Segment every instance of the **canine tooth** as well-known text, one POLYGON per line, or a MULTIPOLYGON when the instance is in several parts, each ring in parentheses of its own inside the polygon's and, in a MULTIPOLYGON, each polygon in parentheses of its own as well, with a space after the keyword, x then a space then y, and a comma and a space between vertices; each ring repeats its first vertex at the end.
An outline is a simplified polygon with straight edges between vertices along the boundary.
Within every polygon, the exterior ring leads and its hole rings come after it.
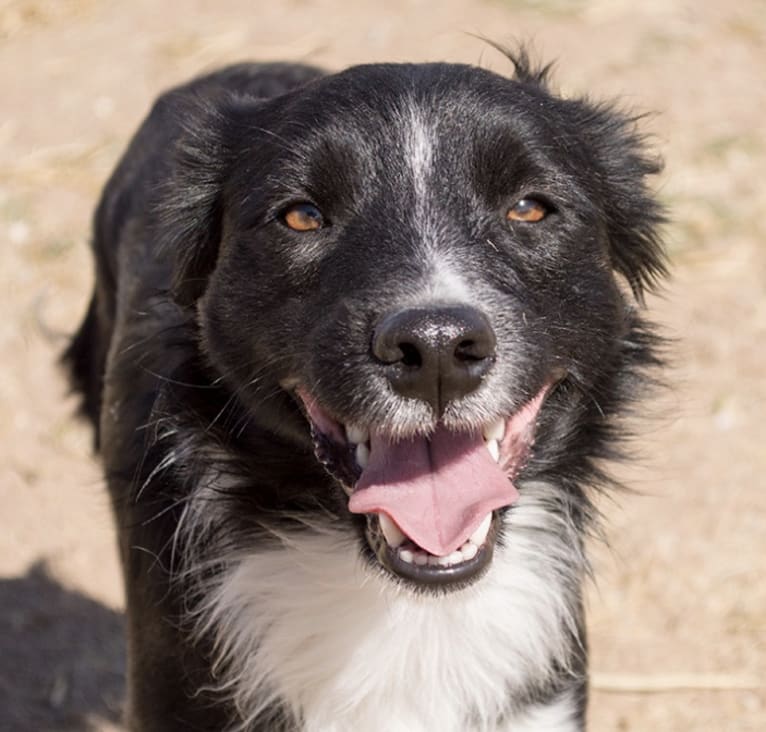
POLYGON ((357 464, 363 469, 367 467, 369 460, 370 450, 364 442, 357 444, 355 451, 355 456, 357 464))
POLYGON ((404 541, 406 537, 392 519, 386 513, 380 513, 378 516, 381 530, 389 546, 396 548, 400 546, 404 541))
POLYGON ((414 555, 412 551, 404 549, 406 550, 400 550, 399 555, 402 561, 409 563, 413 563, 414 555))
POLYGON ((419 551, 414 556, 414 563, 419 566, 423 566, 428 564, 428 556, 426 553, 419 551))
POLYGON ((441 566, 448 566, 453 563, 450 554, 445 556, 441 556, 437 557, 437 564, 441 566))
POLYGON ((478 547, 482 545, 486 540, 492 519, 492 513, 489 513, 484 519, 474 533, 470 537, 469 541, 478 547))
POLYGON ((348 424, 346 427, 346 435, 349 442, 356 444, 366 443, 369 439, 369 431, 365 428, 361 426, 353 424, 348 424))
POLYGON ((428 558, 428 565, 431 566, 438 566, 440 563, 440 557, 435 556, 433 555, 429 555, 428 558))
POLYGON ((505 420, 501 418, 499 419, 483 428, 483 435, 486 441, 490 441, 494 440, 499 442, 503 439, 505 432, 505 420))
POLYGON ((465 562, 474 558, 478 552, 478 546, 471 541, 464 544, 461 548, 461 553, 465 562))
POLYGON ((486 447, 490 453, 495 462, 498 462, 500 457, 499 446, 498 441, 494 439, 486 441, 486 447))

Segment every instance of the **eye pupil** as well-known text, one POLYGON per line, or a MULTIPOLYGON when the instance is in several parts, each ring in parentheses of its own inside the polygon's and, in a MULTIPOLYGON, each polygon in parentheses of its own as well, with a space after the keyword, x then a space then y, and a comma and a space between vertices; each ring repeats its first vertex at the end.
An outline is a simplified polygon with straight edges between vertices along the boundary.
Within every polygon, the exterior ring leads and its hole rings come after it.
POLYGON ((548 215, 548 208, 542 203, 532 198, 523 198, 516 202, 507 212, 507 219, 513 221, 519 221, 529 223, 534 223, 540 221, 548 215))
POLYGON ((322 215, 317 207, 308 203, 298 203, 290 206, 285 210, 282 216, 283 221, 287 227, 293 230, 302 232, 315 230, 321 228, 324 223, 322 215))

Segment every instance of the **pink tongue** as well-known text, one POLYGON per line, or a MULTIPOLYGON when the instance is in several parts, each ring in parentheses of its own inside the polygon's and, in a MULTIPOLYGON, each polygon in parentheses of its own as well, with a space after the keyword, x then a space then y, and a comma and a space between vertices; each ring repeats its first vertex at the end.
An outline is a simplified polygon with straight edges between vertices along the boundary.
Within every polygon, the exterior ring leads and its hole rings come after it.
POLYGON ((413 542, 434 555, 445 556, 459 548, 472 534, 490 511, 514 503, 518 497, 517 490, 489 453, 480 433, 453 433, 440 426, 430 438, 417 438, 394 443, 389 442, 373 431, 371 435, 371 451, 368 465, 364 470, 349 501, 349 509, 355 513, 386 512, 413 542))

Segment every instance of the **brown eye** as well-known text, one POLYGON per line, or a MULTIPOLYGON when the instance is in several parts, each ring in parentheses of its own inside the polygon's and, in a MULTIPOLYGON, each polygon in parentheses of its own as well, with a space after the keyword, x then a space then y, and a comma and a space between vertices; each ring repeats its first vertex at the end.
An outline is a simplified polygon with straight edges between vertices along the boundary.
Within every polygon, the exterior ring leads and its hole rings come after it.
POLYGON ((511 221, 517 221, 529 223, 535 223, 540 221, 546 217, 549 211, 547 207, 539 201, 531 198, 523 198, 513 205, 508 211, 506 215, 507 219, 511 221))
POLYGON ((299 203, 292 205, 286 209, 282 215, 282 219, 287 227, 293 230, 301 232, 316 230, 322 227, 324 223, 322 215, 318 208, 309 203, 299 203))

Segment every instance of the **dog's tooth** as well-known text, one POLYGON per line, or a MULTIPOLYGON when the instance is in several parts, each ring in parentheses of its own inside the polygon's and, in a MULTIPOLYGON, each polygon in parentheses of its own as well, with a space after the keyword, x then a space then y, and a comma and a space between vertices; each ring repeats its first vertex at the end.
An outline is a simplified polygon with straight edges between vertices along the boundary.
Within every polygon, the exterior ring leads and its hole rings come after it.
POLYGON ((385 513, 380 513, 378 516, 381 530, 389 546, 396 548, 400 546, 404 541, 406 537, 392 519, 385 513))
POLYGON ((414 563, 419 566, 423 566, 428 564, 428 554, 419 550, 414 556, 414 563))
POLYGON ((465 560, 461 550, 456 550, 451 553, 448 557, 450 564, 458 564, 465 560))
POLYGON ((483 437, 488 441, 494 440, 498 442, 502 440, 505 434, 505 428, 506 424, 504 419, 500 418, 492 423, 484 426, 483 431, 483 437))
POLYGON ((357 464, 363 469, 367 467, 369 460, 370 450, 364 442, 357 444, 355 451, 355 456, 357 464))
POLYGON ((427 562, 429 566, 439 566, 440 562, 440 557, 438 557, 434 555, 430 555, 428 556, 428 560, 427 562))
POLYGON ((497 440, 491 439, 485 443, 487 449, 495 462, 498 462, 500 457, 499 445, 497 440))
POLYGON ((469 541, 478 547, 482 545, 486 540, 492 519, 492 513, 489 513, 484 519, 479 526, 471 536, 469 541))
POLYGON ((349 424, 346 427, 346 436, 349 442, 356 444, 360 444, 368 442, 369 438, 369 431, 365 428, 359 425, 349 424))
POLYGON ((407 563, 413 563, 414 555, 412 551, 404 549, 406 550, 400 550, 399 555, 400 559, 407 563))
POLYGON ((478 546, 471 541, 467 541, 461 548, 461 553, 465 562, 472 559, 477 555, 478 551, 478 546))
POLYGON ((441 556, 437 557, 437 564, 441 566, 450 566, 453 562, 450 554, 445 556, 441 556))

